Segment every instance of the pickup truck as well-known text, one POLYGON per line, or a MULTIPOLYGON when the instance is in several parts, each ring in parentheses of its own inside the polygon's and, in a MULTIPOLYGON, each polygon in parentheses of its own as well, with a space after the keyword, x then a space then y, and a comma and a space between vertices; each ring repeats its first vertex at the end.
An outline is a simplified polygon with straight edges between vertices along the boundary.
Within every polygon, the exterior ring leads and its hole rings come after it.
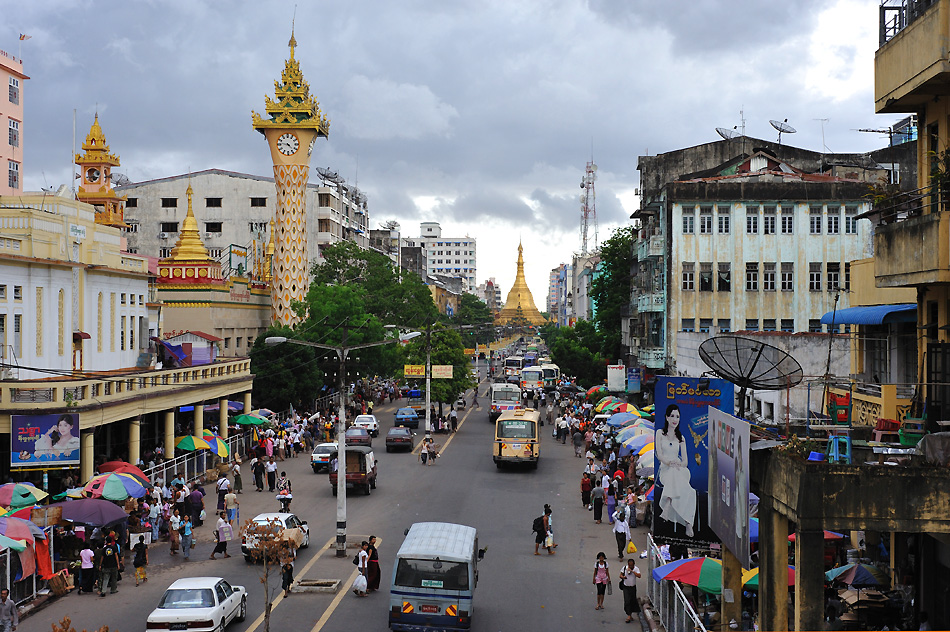
MULTIPOLYGON (((365 495, 370 495, 372 489, 376 489, 377 479, 377 466, 372 448, 363 446, 346 446, 346 455, 345 480, 347 488, 361 489, 365 495)), ((329 481, 331 485, 333 495, 337 496, 337 472, 330 470, 329 475, 329 481)), ((331 456, 336 458, 336 452, 331 456)))

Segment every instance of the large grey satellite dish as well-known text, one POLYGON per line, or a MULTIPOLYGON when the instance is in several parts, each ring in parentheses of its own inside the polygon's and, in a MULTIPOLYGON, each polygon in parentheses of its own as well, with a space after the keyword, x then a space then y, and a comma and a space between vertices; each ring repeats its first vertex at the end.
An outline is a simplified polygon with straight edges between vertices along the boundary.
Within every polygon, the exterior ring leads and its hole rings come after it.
POLYGON ((787 117, 784 121, 770 120, 769 122, 772 127, 778 131, 778 143, 781 144, 781 137, 782 133, 795 133, 798 131, 796 129, 787 123, 787 117))
POLYGON ((740 137, 743 135, 736 129, 730 129, 721 127, 717 127, 716 132, 725 140, 732 140, 740 137))
POLYGON ((735 336, 718 336, 705 340, 699 347, 699 354, 703 361, 719 376, 728 380, 739 387, 739 418, 745 417, 745 398, 748 387, 754 390, 779 390, 788 389, 799 384, 803 378, 803 371, 799 362, 786 352, 776 347, 752 339, 735 336))

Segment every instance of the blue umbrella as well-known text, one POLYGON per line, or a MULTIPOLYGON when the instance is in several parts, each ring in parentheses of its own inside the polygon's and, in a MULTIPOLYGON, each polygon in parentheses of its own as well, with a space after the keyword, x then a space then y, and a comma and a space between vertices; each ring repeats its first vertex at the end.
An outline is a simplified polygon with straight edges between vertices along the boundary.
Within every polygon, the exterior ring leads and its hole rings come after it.
POLYGON ((619 452, 619 456, 623 457, 629 454, 638 452, 641 448, 654 441, 654 434, 641 434, 643 435, 636 436, 622 443, 619 452))
POLYGON ((640 419, 640 417, 632 413, 625 412, 613 414, 607 422, 607 424, 613 427, 619 427, 630 421, 640 419))
POLYGON ((749 528, 750 542, 755 543, 759 541, 759 522, 757 518, 750 518, 749 524, 749 528))

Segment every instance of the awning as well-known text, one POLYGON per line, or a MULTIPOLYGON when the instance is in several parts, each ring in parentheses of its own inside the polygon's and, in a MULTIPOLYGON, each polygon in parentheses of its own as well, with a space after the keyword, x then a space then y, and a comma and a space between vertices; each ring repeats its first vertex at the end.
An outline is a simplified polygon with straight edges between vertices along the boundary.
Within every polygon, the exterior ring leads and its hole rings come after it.
POLYGON ((828 312, 822 316, 821 323, 827 325, 849 324, 854 325, 877 325, 895 323, 912 323, 917 321, 916 310, 917 304, 899 304, 897 305, 885 305, 854 307, 838 310, 834 312, 828 312), (835 322, 831 323, 833 318, 835 322))
POLYGON ((87 339, 91 339, 91 335, 85 332, 77 330, 73 332, 73 340, 76 341, 87 339))

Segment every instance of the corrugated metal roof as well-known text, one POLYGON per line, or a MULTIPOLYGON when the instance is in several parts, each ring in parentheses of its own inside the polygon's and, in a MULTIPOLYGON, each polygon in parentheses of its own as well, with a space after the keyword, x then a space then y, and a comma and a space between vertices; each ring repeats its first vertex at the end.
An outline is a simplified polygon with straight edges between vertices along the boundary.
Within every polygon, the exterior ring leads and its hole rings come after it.
POLYGON ((821 324, 831 325, 834 317, 834 324, 869 325, 878 325, 887 323, 916 322, 916 304, 899 304, 895 305, 885 305, 854 307, 838 310, 834 312, 828 312, 821 317, 821 324))

